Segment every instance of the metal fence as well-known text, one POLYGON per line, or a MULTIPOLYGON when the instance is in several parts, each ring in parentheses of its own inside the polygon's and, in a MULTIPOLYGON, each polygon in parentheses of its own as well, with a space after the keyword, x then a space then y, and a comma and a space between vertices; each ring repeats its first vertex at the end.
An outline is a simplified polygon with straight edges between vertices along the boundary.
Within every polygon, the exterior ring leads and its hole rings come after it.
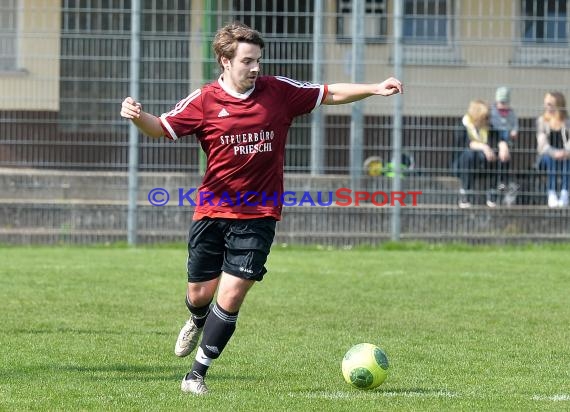
MULTIPOLYGON (((240 20, 263 32, 266 42, 262 66, 265 73, 327 83, 353 81, 354 64, 362 64, 362 82, 378 82, 396 72, 395 50, 398 45, 402 57, 401 76, 406 88, 397 114, 393 98, 371 98, 362 102, 362 144, 351 148, 352 105, 320 107, 316 113, 298 118, 289 135, 285 165, 287 189, 301 193, 348 188, 353 191, 390 192, 394 181, 392 168, 395 116, 400 116, 403 159, 402 190, 422 192, 417 204, 391 208, 377 206, 368 199, 356 207, 287 207, 277 241, 340 244, 375 243, 394 237, 394 220, 397 215, 397 237, 405 239, 488 241, 568 240, 568 208, 548 208, 544 171, 536 168, 537 153, 535 120, 542 112, 545 92, 556 89, 569 96, 570 72, 570 0, 402 0, 402 42, 395 42, 395 0, 363 0, 363 13, 357 21, 364 35, 361 44, 354 44, 353 10, 361 1, 339 0, 267 0, 141 0, 139 97, 147 111, 159 115, 204 83, 214 80, 219 72, 210 46, 215 29, 229 21, 240 20), (511 103, 519 118, 519 137, 511 143, 512 160, 508 179, 518 190, 499 192, 498 207, 491 209, 485 206, 486 176, 476 178, 471 209, 458 209, 460 183, 452 166, 460 150, 456 139, 470 100, 482 99, 492 105, 498 86, 511 88, 511 103), (353 47, 362 47, 362 61, 353 61, 353 47), (357 169, 359 180, 350 174, 357 169)), ((0 0, 0 206, 0 240, 6 242, 88 242, 126 239, 129 150, 128 123, 119 117, 120 103, 129 93, 131 52, 131 11, 134 4, 129 0, 0 0)), ((145 196, 152 187, 188 188, 199 183, 201 150, 192 136, 173 142, 139 136, 139 229, 141 242, 184 238, 192 207, 153 208, 145 196)))

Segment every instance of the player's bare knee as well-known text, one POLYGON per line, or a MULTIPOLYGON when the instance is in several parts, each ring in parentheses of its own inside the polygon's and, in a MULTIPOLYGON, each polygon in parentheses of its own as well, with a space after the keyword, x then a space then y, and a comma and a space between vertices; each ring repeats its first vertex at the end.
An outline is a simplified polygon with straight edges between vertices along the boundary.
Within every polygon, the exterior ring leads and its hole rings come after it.
POLYGON ((199 307, 207 304, 212 301, 216 289, 214 285, 204 284, 197 284, 189 283, 187 291, 187 299, 191 305, 199 307))
POLYGON ((245 298, 246 292, 242 293, 237 290, 226 290, 224 291, 220 291, 217 298, 217 302, 221 308, 229 312, 238 312, 245 298))

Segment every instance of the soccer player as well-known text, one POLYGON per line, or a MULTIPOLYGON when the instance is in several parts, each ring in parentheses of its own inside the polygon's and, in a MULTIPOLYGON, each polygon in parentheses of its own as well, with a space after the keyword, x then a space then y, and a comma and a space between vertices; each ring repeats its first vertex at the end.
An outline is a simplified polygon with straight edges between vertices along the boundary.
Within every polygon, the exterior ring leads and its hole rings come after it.
POLYGON ((281 217, 285 144, 288 131, 294 118, 310 112, 322 104, 331 105, 350 103, 375 95, 388 96, 403 92, 401 81, 391 77, 378 84, 312 84, 277 76, 261 76, 260 69, 264 42, 260 33, 238 22, 225 25, 216 33, 213 46, 222 73, 217 80, 198 89, 176 104, 172 110, 157 117, 142 110, 142 105, 131 96, 122 101, 121 116, 130 120, 146 135, 157 138, 164 136, 173 140, 189 135, 196 136, 207 156, 207 169, 198 193, 195 210, 189 233, 187 270, 188 280, 186 304, 191 316, 181 330, 175 345, 175 355, 182 357, 189 355, 197 346, 199 338, 203 335, 190 372, 185 375, 181 384, 182 391, 200 395, 207 393, 204 377, 213 361, 220 356, 235 330, 239 311, 248 291, 266 272, 265 264, 274 238, 276 222, 281 217))

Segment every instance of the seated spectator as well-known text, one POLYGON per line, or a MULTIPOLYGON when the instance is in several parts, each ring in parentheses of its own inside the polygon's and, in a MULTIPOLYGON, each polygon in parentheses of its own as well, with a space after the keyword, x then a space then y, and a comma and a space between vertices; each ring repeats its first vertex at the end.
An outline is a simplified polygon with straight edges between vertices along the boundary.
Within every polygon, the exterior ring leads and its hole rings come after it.
POLYGON ((536 126, 537 132, 537 147, 539 158, 539 168, 545 169, 547 174, 547 203, 549 207, 564 207, 568 206, 569 200, 569 194, 568 190, 570 170, 570 122, 567 111, 565 97, 561 92, 555 91, 546 93, 544 100, 544 112, 541 116, 537 118, 536 126), (557 195, 557 190, 558 180, 560 180, 560 196, 557 195))
POLYGON ((467 112, 462 119, 462 126, 459 130, 457 140, 463 149, 456 160, 454 166, 461 181, 459 208, 469 208, 473 199, 473 188, 475 175, 481 172, 485 173, 486 199, 487 207, 496 207, 496 190, 499 182, 504 182, 508 169, 510 158, 509 148, 506 140, 497 133, 490 130, 489 123, 490 110, 488 104, 481 100, 472 100, 469 105, 467 112))
MULTIPOLYGON (((518 121, 518 117, 511 105, 511 93, 509 87, 501 86, 496 89, 495 96, 495 101, 491 108, 490 127, 499 134, 499 139, 506 141, 511 148, 513 143, 517 138, 519 128, 518 121)), ((506 176, 509 181, 500 181, 498 185, 498 191, 505 194, 504 203, 507 205, 514 203, 519 186, 516 182, 510 180, 511 176, 506 176)))
POLYGON ((497 89, 495 95, 495 102, 491 107, 491 116, 490 120, 491 128, 495 130, 499 133, 501 139, 507 142, 511 142, 518 137, 518 118, 510 103, 510 89, 503 86, 498 88, 497 89))

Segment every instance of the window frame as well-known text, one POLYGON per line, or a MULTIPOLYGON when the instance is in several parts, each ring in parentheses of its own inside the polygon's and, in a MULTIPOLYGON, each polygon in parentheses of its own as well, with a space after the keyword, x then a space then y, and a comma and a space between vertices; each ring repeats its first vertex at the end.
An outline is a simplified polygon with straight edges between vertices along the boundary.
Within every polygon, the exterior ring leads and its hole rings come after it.
MULTIPOLYGON (((459 48, 457 42, 457 33, 459 33, 459 20, 457 17, 461 14, 460 6, 461 2, 456 0, 446 0, 446 31, 445 40, 440 43, 432 42, 432 43, 420 40, 416 42, 403 36, 403 56, 404 64, 411 65, 463 65, 464 61, 461 57, 459 48)), ((405 23, 406 17, 405 11, 403 17, 405 23)), ((418 1, 426 1, 424 0, 415 0, 418 1)))
MULTIPOLYGON (((366 25, 365 28, 365 43, 386 43, 388 39, 388 0, 369 0, 372 2, 382 3, 383 13, 372 13, 376 8, 372 9, 365 4, 365 23, 369 21, 374 22, 374 19, 380 19, 377 23, 380 33, 372 36, 366 34, 366 25)), ((337 42, 342 43, 352 43, 352 37, 348 30, 343 29, 346 26, 350 27, 352 19, 352 2, 347 0, 336 0, 336 13, 335 30, 337 42), (341 10, 350 5, 350 12, 344 12, 341 10), (343 5, 342 1, 347 1, 348 5, 343 5)))
POLYGON ((7 5, 7 7, 2 7, 3 11, 12 11, 12 19, 14 23, 14 27, 8 29, 5 36, 3 36, 3 31, 0 31, 0 42, 3 42, 5 38, 8 45, 10 43, 11 50, 7 50, 9 54, 11 51, 13 54, 13 58, 5 57, 0 60, 0 73, 4 74, 11 73, 24 72, 21 68, 21 51, 20 53, 21 45, 21 37, 22 17, 21 0, 6 0, 12 3, 7 5))
MULTIPOLYGON (((59 117, 59 129, 65 132, 99 133, 100 125, 112 118, 113 112, 104 101, 126 95, 129 82, 119 79, 129 79, 129 59, 119 52, 130 47, 131 9, 113 4, 103 8, 91 7, 99 0, 86 0, 83 6, 78 2, 63 2, 60 26, 60 48, 59 117)), ((146 108, 151 112, 157 112, 164 108, 163 100, 172 96, 179 98, 187 93, 190 82, 190 54, 189 50, 190 38, 187 34, 191 29, 191 19, 185 15, 187 27, 179 30, 177 25, 163 24, 169 16, 168 9, 144 7, 148 3, 143 2, 141 10, 140 73, 141 94, 140 99, 146 102, 146 108), (153 55, 159 50, 164 54, 169 47, 178 47, 179 42, 184 44, 178 51, 184 50, 183 54, 171 59, 153 55), (147 36, 151 31, 155 31, 155 36, 147 36), (170 27, 171 31, 162 31, 166 27, 170 27)), ((125 125, 114 121, 111 131, 122 130, 125 125)))
MULTIPOLYGON (((530 0, 521 0, 520 5, 520 20, 521 24, 520 29, 520 37, 523 44, 535 45, 558 46, 563 46, 569 42, 569 30, 568 7, 570 2, 567 0, 554 0, 557 7, 565 3, 566 12, 565 15, 564 30, 565 37, 563 41, 550 40, 547 34, 548 30, 547 27, 549 24, 553 24, 558 27, 562 25, 552 20, 561 17, 550 17, 548 14, 548 4, 543 16, 526 14, 526 9, 525 4, 530 0), (527 37, 528 25, 529 23, 534 29, 534 35, 527 37), (542 26, 543 35, 539 38, 536 34, 539 25, 542 26)), ((536 5, 536 0, 531 0, 536 5)), ((554 12, 557 13, 558 9, 554 12)))
POLYGON ((452 23, 453 9, 453 2, 450 0, 444 0, 446 4, 446 14, 433 14, 425 13, 417 16, 411 15, 407 15, 405 11, 406 3, 413 2, 416 4, 420 1, 425 3, 431 1, 438 2, 442 0, 404 0, 403 29, 402 40, 404 44, 430 45, 439 46, 448 45, 450 42, 450 38, 454 38, 454 28, 452 23), (421 22, 429 22, 429 20, 440 20, 443 16, 445 19, 445 24, 446 31, 439 42, 439 38, 431 41, 424 36, 424 38, 412 35, 407 37, 406 32, 407 24, 414 20, 414 19, 421 22))
POLYGON ((525 0, 520 0, 517 4, 518 9, 515 10, 518 23, 516 26, 514 36, 516 40, 514 56, 511 62, 513 66, 555 68, 570 67, 570 18, 569 14, 570 8, 570 0, 557 0, 566 2, 566 21, 565 23, 566 37, 564 42, 532 41, 525 38, 525 32, 526 24, 529 18, 536 21, 541 16, 535 17, 532 16, 528 17, 525 13, 525 0))

